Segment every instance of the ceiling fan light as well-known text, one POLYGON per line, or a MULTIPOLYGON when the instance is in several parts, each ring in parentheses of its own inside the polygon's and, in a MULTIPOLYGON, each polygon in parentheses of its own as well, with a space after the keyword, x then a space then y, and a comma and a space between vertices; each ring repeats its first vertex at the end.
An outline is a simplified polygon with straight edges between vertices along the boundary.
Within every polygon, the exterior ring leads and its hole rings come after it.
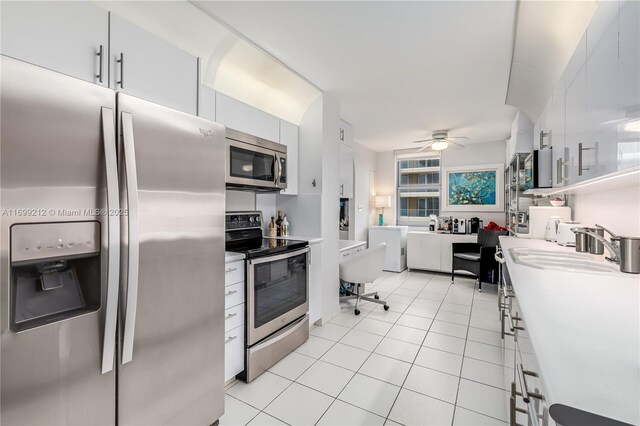
POLYGON ((449 145, 447 141, 435 141, 431 146, 432 149, 437 151, 441 151, 448 148, 449 145))

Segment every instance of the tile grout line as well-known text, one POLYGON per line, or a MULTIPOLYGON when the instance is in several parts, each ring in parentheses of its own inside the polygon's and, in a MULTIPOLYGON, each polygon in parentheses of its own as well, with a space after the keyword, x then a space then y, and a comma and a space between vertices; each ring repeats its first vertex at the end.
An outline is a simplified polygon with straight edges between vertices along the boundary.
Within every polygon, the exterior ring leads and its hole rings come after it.
POLYGON ((460 373, 458 379, 458 385, 456 391, 456 395, 454 403, 454 412, 452 417, 451 424, 453 426, 455 421, 455 418, 458 406, 458 397, 460 392, 460 388, 462 377, 462 373, 464 366, 466 349, 469 335, 469 327, 471 327, 471 316, 473 312, 473 306, 476 296, 476 289, 475 284, 473 290, 473 295, 471 303, 471 308, 469 312, 469 320, 467 326, 467 332, 465 338, 465 340, 462 357, 462 361, 460 367, 460 373))
MULTIPOLYGON (((337 398, 344 392, 344 391, 353 380, 356 376, 362 367, 368 360, 377 348, 382 342, 395 323, 395 321, 392 326, 385 334, 380 342, 376 345, 372 351, 370 351, 368 356, 367 357, 355 373, 347 383, 342 389, 338 395, 329 407, 326 409, 315 424, 317 425, 322 418, 326 413, 331 406, 335 401, 335 400, 339 400, 343 402, 349 403, 341 400, 337 398)), ((399 284, 398 287, 404 283, 409 277, 409 276, 399 284)), ((360 407, 356 407, 365 411, 370 412, 369 410, 365 410, 360 407)), ((383 417, 376 413, 372 413, 382 418, 383 417)), ((366 315, 363 319, 367 317, 373 310, 366 315)), ((397 287, 390 293, 392 294, 397 288, 397 287)), ((385 424, 387 420, 385 416, 385 424)), ((361 322, 360 320, 356 326, 361 322)), ((368 378, 369 376, 364 375, 368 378)), ((355 325, 354 328, 352 329, 355 329, 355 325)), ((374 333, 369 333, 372 334, 374 333)), ((374 379, 377 380, 379 379, 374 379)), ((352 405, 354 404, 349 404, 352 405)))
MULTIPOLYGON (((388 420, 395 421, 390 419, 389 417, 393 409, 402 390, 402 389, 406 389, 404 386, 408 377, 412 370, 416 360, 432 326, 435 319, 445 298, 449 291, 450 284, 436 312, 436 314, 432 320, 428 330, 420 345, 420 348, 414 357, 410 367, 409 371, 405 377, 398 393, 392 404, 388 414, 385 420, 385 425, 388 420)), ((434 274, 427 282, 423 288, 426 288, 435 276, 434 274)), ((417 297, 414 298, 414 302, 417 297)))

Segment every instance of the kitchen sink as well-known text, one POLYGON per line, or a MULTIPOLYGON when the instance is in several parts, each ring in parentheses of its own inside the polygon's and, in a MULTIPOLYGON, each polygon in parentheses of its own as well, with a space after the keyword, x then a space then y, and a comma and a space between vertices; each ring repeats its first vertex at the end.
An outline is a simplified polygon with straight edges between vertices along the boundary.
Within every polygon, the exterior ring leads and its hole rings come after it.
POLYGON ((601 259, 591 255, 587 254, 524 248, 513 248, 509 250, 512 260, 516 263, 541 269, 552 269, 565 271, 589 273, 602 273, 606 274, 619 272, 618 265, 606 263, 601 259))

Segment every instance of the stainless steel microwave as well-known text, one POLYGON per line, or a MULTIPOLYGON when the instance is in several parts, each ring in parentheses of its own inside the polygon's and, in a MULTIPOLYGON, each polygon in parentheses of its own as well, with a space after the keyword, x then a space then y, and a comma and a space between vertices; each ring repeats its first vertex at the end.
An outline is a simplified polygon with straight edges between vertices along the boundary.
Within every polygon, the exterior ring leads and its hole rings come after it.
POLYGON ((279 191, 287 188, 287 146, 231 129, 226 129, 226 183, 227 187, 242 189, 250 189, 262 191, 279 191))

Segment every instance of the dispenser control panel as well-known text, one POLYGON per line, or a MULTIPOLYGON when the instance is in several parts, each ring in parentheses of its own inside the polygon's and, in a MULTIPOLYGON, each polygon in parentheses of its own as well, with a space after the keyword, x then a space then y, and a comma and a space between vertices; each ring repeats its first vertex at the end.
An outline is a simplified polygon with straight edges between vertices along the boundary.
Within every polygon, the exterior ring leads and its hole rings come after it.
POLYGON ((100 253, 100 223, 93 221, 85 221, 81 222, 67 222, 32 224, 16 224, 11 227, 11 263, 26 263, 39 260, 59 258, 75 257, 83 255, 94 255, 100 253))

